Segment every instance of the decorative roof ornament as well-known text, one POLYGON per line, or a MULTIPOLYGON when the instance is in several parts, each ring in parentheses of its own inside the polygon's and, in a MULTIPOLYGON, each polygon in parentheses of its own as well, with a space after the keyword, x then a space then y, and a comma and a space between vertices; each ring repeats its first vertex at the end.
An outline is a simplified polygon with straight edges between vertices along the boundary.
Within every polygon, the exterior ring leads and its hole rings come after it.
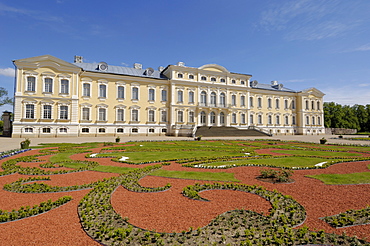
POLYGON ((103 71, 107 71, 108 67, 108 64, 104 62, 100 62, 98 65, 98 70, 103 71))

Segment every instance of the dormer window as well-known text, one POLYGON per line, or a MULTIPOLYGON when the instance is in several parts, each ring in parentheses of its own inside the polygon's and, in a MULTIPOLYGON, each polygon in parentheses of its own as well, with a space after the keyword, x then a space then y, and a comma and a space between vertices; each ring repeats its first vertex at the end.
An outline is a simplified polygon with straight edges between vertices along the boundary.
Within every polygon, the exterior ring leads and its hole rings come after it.
POLYGON ((216 78, 215 77, 211 77, 211 81, 214 82, 216 81, 216 78))
POLYGON ((194 75, 191 74, 187 77, 190 79, 194 79, 194 75))
POLYGON ((179 78, 183 78, 183 74, 182 73, 178 73, 177 77, 179 78))
POLYGON ((206 81, 207 80, 206 76, 202 76, 201 79, 202 81, 206 81))
POLYGON ((242 84, 240 85, 244 85, 245 83, 246 82, 242 80, 240 83, 242 84))
POLYGON ((234 78, 231 82, 233 84, 237 83, 236 82, 234 78))
POLYGON ((220 82, 225 83, 225 79, 223 77, 222 79, 221 77, 220 82))

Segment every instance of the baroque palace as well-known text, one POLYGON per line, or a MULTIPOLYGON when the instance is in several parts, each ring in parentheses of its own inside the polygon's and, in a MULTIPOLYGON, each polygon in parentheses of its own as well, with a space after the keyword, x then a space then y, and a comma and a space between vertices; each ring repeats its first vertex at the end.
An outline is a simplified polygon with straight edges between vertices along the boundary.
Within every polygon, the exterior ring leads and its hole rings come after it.
POLYGON ((197 68, 185 66, 182 62, 155 70, 151 68, 143 68, 141 64, 135 63, 133 67, 112 66, 104 62, 96 63, 84 63, 82 57, 76 56, 73 64, 49 55, 15 60, 16 74, 13 131, 13 137, 57 137, 100 136, 162 135, 183 136, 193 136, 199 126, 216 127, 234 127, 238 129, 255 129, 274 135, 312 134, 317 135, 324 134, 323 117, 323 93, 314 88, 296 91, 287 88, 275 81, 265 85, 251 80, 251 75, 230 72, 220 65, 210 64, 197 68))

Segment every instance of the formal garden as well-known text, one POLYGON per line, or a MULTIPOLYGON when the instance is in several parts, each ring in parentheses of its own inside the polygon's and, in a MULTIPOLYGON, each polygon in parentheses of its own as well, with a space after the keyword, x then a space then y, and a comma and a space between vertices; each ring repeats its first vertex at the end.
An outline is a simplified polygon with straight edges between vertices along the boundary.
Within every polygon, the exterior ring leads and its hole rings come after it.
POLYGON ((0 240, 11 245, 370 245, 370 146, 341 145, 269 140, 215 140, 211 141, 149 141, 118 143, 114 142, 73 144, 45 144, 29 147, 27 142, 23 149, 0 153, 0 183, 2 187, 0 203, 0 240))

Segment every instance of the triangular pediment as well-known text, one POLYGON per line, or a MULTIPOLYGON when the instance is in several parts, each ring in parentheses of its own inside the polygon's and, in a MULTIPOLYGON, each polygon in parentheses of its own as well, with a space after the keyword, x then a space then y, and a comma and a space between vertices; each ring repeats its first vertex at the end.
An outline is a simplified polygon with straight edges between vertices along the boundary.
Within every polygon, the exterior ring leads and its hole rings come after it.
POLYGON ((313 87, 311 88, 309 88, 301 91, 302 94, 307 95, 312 95, 318 97, 323 97, 325 94, 319 90, 313 87))

